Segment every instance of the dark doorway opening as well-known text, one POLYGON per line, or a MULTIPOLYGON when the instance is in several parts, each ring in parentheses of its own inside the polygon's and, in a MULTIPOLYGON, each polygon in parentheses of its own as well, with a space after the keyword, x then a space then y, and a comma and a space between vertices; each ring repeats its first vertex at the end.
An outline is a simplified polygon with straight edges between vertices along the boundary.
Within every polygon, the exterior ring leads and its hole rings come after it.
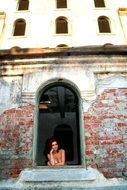
POLYGON ((56 83, 46 87, 40 92, 39 106, 38 128, 37 135, 36 163, 39 167, 40 166, 46 165, 46 157, 44 153, 47 140, 53 136, 57 139, 59 143, 61 148, 64 148, 66 153, 66 159, 67 165, 80 165, 81 163, 80 137, 79 132, 80 132, 79 125, 79 102, 78 97, 76 93, 71 87, 66 85, 67 84, 60 83, 56 83))
POLYGON ((74 154, 73 139, 73 132, 70 126, 66 125, 67 124, 62 124, 55 128, 54 135, 54 136, 57 140, 59 143, 60 148, 65 150, 66 156, 66 160, 69 161, 73 161, 74 154))

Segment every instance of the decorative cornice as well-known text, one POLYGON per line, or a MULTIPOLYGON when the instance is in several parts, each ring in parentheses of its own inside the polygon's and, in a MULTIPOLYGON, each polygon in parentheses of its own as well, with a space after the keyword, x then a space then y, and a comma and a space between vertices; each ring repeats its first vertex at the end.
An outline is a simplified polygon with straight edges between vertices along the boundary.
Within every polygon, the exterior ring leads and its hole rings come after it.
POLYGON ((58 58, 62 56, 63 57, 87 55, 114 55, 112 54, 119 55, 127 55, 127 45, 122 45, 118 46, 110 44, 106 44, 102 46, 85 46, 79 47, 61 48, 26 48, 14 47, 10 49, 2 50, 0 50, 0 60, 4 60, 21 59, 28 59, 45 58, 58 57, 58 58))
POLYGON ((4 50, 0 50, 0 75, 3 76, 17 76, 22 75, 27 73, 31 73, 41 71, 45 72, 51 70, 67 70, 67 71, 72 69, 74 70, 78 69, 89 70, 94 73, 127 73, 127 46, 115 46, 109 45, 107 46, 90 46, 74 48, 60 48, 30 49, 18 49, 4 50))

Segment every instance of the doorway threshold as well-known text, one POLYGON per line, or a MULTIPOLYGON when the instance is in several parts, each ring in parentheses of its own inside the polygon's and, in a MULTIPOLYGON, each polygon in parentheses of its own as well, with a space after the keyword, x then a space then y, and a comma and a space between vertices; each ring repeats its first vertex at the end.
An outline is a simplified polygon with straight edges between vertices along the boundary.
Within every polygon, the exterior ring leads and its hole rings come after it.
POLYGON ((60 182, 77 181, 94 181, 96 178, 96 174, 92 168, 87 169, 81 166, 64 166, 52 167, 44 166, 46 167, 41 166, 39 167, 38 167, 30 169, 26 169, 21 172, 20 177, 20 181, 27 182, 60 182))

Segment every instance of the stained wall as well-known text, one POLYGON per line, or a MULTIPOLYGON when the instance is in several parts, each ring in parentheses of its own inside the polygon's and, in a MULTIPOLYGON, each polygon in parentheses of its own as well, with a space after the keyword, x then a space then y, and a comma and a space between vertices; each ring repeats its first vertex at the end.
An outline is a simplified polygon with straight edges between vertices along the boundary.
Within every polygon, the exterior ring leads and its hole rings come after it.
POLYGON ((30 51, 21 50, 17 53, 1 52, 1 57, 0 98, 0 167, 1 179, 18 177, 21 171, 26 168, 30 168, 34 167, 35 142, 36 124, 37 119, 36 115, 36 111, 39 92, 48 84, 61 80, 69 84, 80 93, 79 94, 82 125, 84 133, 82 134, 84 138, 84 151, 85 163, 87 167, 89 166, 97 168, 100 171, 107 177, 124 177, 127 173, 127 156, 126 152, 127 138, 126 134, 127 130, 127 78, 126 74, 127 70, 127 65, 126 48, 119 47, 119 51, 115 52, 113 46, 112 51, 106 51, 101 47, 91 48, 85 48, 61 50, 47 50, 48 52, 45 57, 44 50, 28 50, 30 51), (100 55, 96 54, 96 51, 100 50, 100 55))

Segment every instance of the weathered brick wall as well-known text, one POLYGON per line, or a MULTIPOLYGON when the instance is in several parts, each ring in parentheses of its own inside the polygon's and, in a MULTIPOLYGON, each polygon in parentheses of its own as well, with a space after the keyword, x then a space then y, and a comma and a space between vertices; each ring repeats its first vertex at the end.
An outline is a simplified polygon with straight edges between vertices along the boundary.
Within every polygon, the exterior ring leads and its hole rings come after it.
POLYGON ((34 107, 31 105, 29 105, 25 107, 15 108, 5 111, 0 117, 0 175, 0 179, 8 178, 17 177, 20 172, 23 168, 26 168, 31 167, 32 163, 32 152, 33 144, 32 146, 33 136, 33 113, 34 107))
POLYGON ((106 177, 122 177, 122 176, 127 174, 127 89, 108 89, 103 92, 103 93, 99 95, 88 111, 88 112, 84 114, 85 130, 86 138, 85 136, 86 144, 86 154, 87 166, 90 166, 95 167, 101 171, 106 177))
MULTIPOLYGON (((84 113, 85 134, 86 146, 86 160, 87 166, 95 167, 101 171, 106 177, 120 177, 127 174, 127 89, 108 89, 101 93, 97 98, 86 113, 84 113)), ((25 107, 15 108, 5 111, 0 117, 0 178, 6 178, 17 177, 22 169, 32 167, 33 143, 33 121, 34 105, 29 105, 25 107)))

